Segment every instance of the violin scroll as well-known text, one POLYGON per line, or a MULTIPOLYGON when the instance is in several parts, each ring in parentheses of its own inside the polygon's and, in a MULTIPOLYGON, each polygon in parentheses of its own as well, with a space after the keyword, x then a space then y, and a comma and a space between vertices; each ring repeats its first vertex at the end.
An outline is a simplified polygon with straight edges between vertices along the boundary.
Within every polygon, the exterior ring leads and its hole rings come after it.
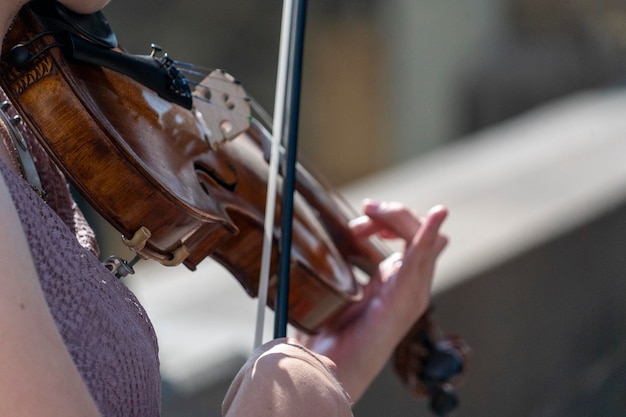
POLYGON ((443 335, 433 322, 431 311, 427 311, 415 324, 396 348, 393 357, 393 364, 396 372, 400 379, 417 398, 430 398, 430 406, 434 413, 440 416, 445 416, 459 405, 459 400, 456 390, 468 368, 471 355, 471 348, 463 339, 455 335, 443 335))

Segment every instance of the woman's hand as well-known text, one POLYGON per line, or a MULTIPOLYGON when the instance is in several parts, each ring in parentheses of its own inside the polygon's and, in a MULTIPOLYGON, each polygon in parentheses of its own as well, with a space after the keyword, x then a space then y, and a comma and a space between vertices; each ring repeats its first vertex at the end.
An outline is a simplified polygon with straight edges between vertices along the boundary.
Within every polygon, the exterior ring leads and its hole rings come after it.
POLYGON ((447 210, 440 206, 433 207, 425 217, 419 216, 400 203, 384 203, 368 201, 364 206, 364 216, 357 219, 352 223, 353 233, 359 238, 366 238, 375 234, 387 239, 399 238, 405 241, 405 247, 402 253, 394 254, 381 263, 378 272, 366 286, 363 300, 346 310, 332 326, 324 328, 316 335, 297 335, 298 339, 308 348, 331 359, 337 366, 337 377, 353 401, 357 401, 388 360, 395 347, 410 328, 428 307, 436 260, 446 245, 448 239, 440 233, 440 228, 447 215, 447 210))

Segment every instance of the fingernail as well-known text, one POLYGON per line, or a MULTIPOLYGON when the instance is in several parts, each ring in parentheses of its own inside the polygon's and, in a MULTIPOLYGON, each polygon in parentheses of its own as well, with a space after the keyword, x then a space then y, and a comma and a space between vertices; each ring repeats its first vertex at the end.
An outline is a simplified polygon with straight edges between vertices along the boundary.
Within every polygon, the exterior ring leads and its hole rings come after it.
POLYGON ((445 206, 444 206, 440 204, 433 206, 428 212, 428 214, 430 214, 441 211, 445 211, 446 210, 445 206))
POLYGON ((367 216, 360 216, 358 217, 353 219, 349 221, 349 227, 352 228, 358 227, 363 224, 367 223, 369 219, 368 218, 367 216))
POLYGON ((379 211, 381 207, 382 203, 379 202, 371 199, 366 199, 368 200, 364 200, 363 209, 364 213, 371 213, 379 211))

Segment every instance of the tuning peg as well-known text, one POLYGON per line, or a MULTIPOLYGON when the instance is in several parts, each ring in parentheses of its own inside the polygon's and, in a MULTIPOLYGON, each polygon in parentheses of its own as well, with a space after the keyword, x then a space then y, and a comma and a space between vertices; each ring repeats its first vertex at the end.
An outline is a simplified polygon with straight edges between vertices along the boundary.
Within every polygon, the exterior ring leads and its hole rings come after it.
POLYGON ((462 356, 452 344, 443 341, 432 346, 430 353, 425 359, 423 371, 425 379, 430 381, 441 382, 447 381, 454 376, 462 372, 464 361, 462 356))
POLYGON ((441 385, 434 385, 430 387, 430 406, 434 413, 441 417, 444 417, 457 407, 459 403, 459 398, 455 390, 451 384, 445 384, 441 385))

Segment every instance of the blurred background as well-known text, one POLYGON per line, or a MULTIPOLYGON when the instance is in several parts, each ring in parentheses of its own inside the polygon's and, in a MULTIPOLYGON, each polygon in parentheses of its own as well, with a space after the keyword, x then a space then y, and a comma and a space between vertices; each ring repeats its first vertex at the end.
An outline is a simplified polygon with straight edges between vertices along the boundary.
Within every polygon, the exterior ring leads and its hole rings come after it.
MULTIPOLYGON (((436 316, 444 328, 462 334, 475 349, 475 357, 463 388, 458 416, 626 416, 625 238, 626 228, 626 89, 626 2, 622 0, 316 0, 308 5, 299 153, 356 204, 364 197, 399 199, 422 211, 437 203, 446 203, 453 212, 446 230, 452 242, 442 260, 435 292, 436 316)), ((230 379, 247 354, 253 337, 242 332, 254 319, 239 289, 209 261, 200 274, 149 266, 128 281, 151 314, 160 337, 164 379, 164 416, 219 416, 220 402, 230 379)), ((272 113, 282 4, 274 0, 241 0, 237 2, 114 0, 104 10, 119 39, 129 52, 147 55, 153 42, 175 59, 226 70, 237 77, 268 112, 272 113)), ((380 415, 431 415, 425 402, 412 399, 388 368, 354 410, 357 417, 380 415)), ((114 243, 103 252, 118 250, 114 243)))
MULTIPOLYGON (((336 183, 342 183, 390 165, 525 111, 541 103, 581 89, 614 85, 624 80, 625 6, 624 0, 475 0, 471 2, 379 0, 309 1, 305 54, 301 143, 301 152, 336 183), (334 160, 333 155, 345 155, 357 147, 360 158, 334 160)), ((174 2, 158 2, 143 0, 124 2, 113 0, 105 11, 124 46, 132 53, 148 53, 153 41, 176 59, 214 68, 223 68, 244 82, 246 89, 271 114, 273 105, 282 3, 278 1, 250 0, 231 2, 181 0, 174 2)))

